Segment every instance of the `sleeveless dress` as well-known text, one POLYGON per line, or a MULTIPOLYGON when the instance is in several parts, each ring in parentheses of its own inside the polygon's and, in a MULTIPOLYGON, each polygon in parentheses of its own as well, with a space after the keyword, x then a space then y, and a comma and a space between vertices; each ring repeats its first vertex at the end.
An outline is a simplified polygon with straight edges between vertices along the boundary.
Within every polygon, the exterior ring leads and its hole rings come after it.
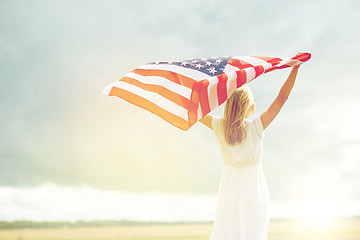
POLYGON ((247 136, 241 143, 237 143, 233 146, 229 145, 225 142, 222 123, 223 119, 217 116, 213 116, 212 121, 212 127, 220 146, 224 163, 217 195, 217 202, 214 221, 212 230, 210 240, 266 240, 268 233, 270 213, 269 206, 269 195, 267 183, 262 166, 262 149, 264 133, 262 124, 259 116, 251 120, 244 119, 247 136))

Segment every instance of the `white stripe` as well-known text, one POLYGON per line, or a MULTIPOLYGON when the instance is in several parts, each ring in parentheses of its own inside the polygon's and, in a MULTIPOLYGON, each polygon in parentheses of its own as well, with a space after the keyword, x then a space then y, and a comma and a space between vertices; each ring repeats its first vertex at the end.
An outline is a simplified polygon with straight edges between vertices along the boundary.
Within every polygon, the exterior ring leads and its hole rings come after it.
POLYGON ((188 121, 188 117, 187 110, 184 108, 178 105, 156 93, 151 92, 143 89, 134 85, 127 83, 123 81, 117 81, 112 84, 113 86, 133 93, 150 101, 160 107, 171 113, 176 115, 182 118, 186 121, 188 121))
POLYGON ((233 57, 239 60, 243 61, 255 66, 260 65, 262 65, 263 66, 265 70, 273 66, 272 65, 272 64, 267 62, 267 61, 264 60, 256 57, 248 56, 243 56, 239 57, 233 57))
POLYGON ((214 77, 208 78, 209 83, 208 88, 208 93, 209 103, 210 111, 211 111, 217 107, 218 105, 219 107, 218 100, 217 87, 219 80, 215 75, 214 77))
POLYGON ((246 73, 246 81, 247 83, 254 79, 256 75, 255 69, 252 67, 248 68, 245 68, 244 70, 246 73))
POLYGON ((294 66, 297 65, 299 65, 303 63, 302 61, 301 63, 301 61, 289 58, 286 59, 284 58, 285 59, 278 64, 274 66, 279 67, 289 63, 295 63, 294 66))
POLYGON ((276 65, 276 67, 281 66, 288 62, 289 62, 290 59, 289 58, 281 57, 277 57, 282 60, 277 64, 273 66, 275 67, 276 65))
POLYGON ((139 69, 151 69, 166 70, 170 71, 175 72, 177 73, 193 79, 197 81, 199 81, 207 78, 211 76, 199 71, 175 65, 161 64, 147 64, 136 68, 139 69))
POLYGON ((113 86, 113 84, 110 84, 106 86, 102 93, 106 95, 110 95, 109 94, 113 86))
POLYGON ((224 69, 224 72, 230 72, 239 70, 240 69, 229 64, 227 64, 224 69))
POLYGON ((271 63, 269 63, 264 60, 256 57, 248 56, 244 56, 240 58, 240 59, 253 65, 268 65, 270 64, 271 67, 271 63))
POLYGON ((276 57, 282 60, 280 61, 284 61, 290 58, 284 57, 276 57))
POLYGON ((198 116, 198 120, 202 118, 203 117, 202 108, 201 110, 201 106, 202 105, 198 104, 197 114, 198 116))
POLYGON ((173 92, 183 96, 186 98, 190 100, 192 90, 189 88, 171 81, 166 78, 157 76, 144 76, 131 72, 125 75, 129 77, 133 78, 145 84, 157 85, 162 86, 173 92))
POLYGON ((227 77, 228 77, 227 84, 227 97, 228 99, 235 90, 236 90, 237 86, 237 76, 236 72, 233 71, 233 72, 226 73, 227 77))

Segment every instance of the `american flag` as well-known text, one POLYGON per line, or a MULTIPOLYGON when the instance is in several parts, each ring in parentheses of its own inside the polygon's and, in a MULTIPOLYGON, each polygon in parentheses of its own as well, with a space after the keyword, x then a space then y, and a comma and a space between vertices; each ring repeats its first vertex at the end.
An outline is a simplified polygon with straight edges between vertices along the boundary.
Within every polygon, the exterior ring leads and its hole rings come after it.
POLYGON ((311 53, 303 53, 292 58, 280 57, 252 56, 245 56, 197 58, 193 58, 181 61, 165 62, 151 62, 136 68, 117 81, 110 84, 103 90, 103 94, 110 96, 114 96, 119 97, 135 105, 153 113, 175 126, 183 130, 187 130, 201 118, 223 103, 230 97, 234 90, 251 81, 262 74, 278 69, 286 68, 292 66, 302 64, 311 58, 311 53))

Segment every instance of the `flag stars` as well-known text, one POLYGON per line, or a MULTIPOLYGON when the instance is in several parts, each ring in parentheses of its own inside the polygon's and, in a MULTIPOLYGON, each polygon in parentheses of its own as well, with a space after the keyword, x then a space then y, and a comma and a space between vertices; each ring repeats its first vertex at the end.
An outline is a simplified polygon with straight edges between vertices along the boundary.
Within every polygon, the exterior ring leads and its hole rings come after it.
POLYGON ((209 75, 212 76, 222 73, 226 65, 229 61, 232 58, 228 57, 210 57, 208 58, 200 57, 198 58, 193 58, 180 61, 158 62, 152 62, 149 64, 163 64, 171 66, 171 65, 180 67, 187 68, 190 70, 200 71, 201 72, 209 75))
POLYGON ((204 66, 200 64, 196 64, 196 66, 195 67, 199 69, 203 67, 204 67, 204 66))
POLYGON ((215 74, 213 73, 217 72, 215 68, 213 67, 209 68, 208 70, 211 74, 215 74))

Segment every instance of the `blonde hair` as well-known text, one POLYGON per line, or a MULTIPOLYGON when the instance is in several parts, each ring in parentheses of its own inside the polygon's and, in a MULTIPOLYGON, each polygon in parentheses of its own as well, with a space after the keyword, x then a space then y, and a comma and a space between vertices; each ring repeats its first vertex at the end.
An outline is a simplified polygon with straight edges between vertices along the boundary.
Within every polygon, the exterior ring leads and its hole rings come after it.
POLYGON ((234 91, 228 99, 225 104, 223 125, 225 140, 229 145, 235 145, 238 141, 240 144, 242 140, 246 138, 246 134, 244 121, 245 117, 250 109, 250 106, 254 103, 254 99, 251 92, 250 88, 246 86, 242 86, 234 91))

